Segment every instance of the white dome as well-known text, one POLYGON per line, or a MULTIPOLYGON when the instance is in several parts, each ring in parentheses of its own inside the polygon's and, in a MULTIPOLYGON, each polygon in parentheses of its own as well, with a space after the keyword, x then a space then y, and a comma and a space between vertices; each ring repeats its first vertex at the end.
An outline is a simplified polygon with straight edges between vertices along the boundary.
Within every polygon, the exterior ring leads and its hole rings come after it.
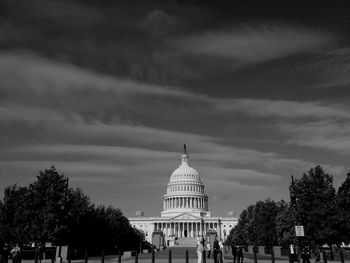
POLYGON ((184 145, 184 153, 181 158, 181 163, 179 167, 175 169, 171 176, 168 184, 166 193, 163 197, 163 210, 161 213, 161 217, 171 217, 185 213, 189 213, 197 217, 210 216, 210 212, 208 210, 208 196, 204 192, 205 187, 201 180, 197 171, 189 165, 189 157, 186 150, 186 145, 184 145))
POLYGON ((196 182, 202 184, 201 180, 197 171, 188 164, 188 155, 184 155, 186 154, 182 155, 182 162, 180 166, 176 169, 175 169, 170 178, 170 183, 172 183, 182 181, 198 181, 196 182))

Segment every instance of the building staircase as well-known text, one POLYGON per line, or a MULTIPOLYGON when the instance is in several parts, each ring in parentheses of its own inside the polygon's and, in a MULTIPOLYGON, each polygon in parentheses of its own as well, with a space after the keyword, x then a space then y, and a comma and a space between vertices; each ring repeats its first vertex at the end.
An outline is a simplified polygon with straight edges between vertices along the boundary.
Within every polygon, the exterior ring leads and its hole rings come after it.
POLYGON ((175 246, 176 247, 196 247, 197 243, 197 238, 195 237, 186 237, 188 238, 183 237, 182 238, 178 238, 176 243, 175 246))

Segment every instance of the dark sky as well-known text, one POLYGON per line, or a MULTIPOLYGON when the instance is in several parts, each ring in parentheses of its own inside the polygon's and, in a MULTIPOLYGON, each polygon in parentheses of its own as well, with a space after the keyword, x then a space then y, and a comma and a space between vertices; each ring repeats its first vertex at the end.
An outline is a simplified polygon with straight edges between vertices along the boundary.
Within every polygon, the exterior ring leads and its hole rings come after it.
POLYGON ((297 178, 317 163, 334 176, 335 186, 339 186, 349 170, 350 140, 350 16, 346 1, 268 1, 215 1, 187 1, 41 0, 1 0, 0 6, 0 189, 12 184, 26 185, 34 180, 39 171, 52 165, 69 177, 72 185, 81 187, 94 203, 118 206, 128 217, 143 209, 147 215, 158 216, 162 206, 162 198, 172 171, 178 167, 184 142, 188 145, 191 165, 199 172, 209 197, 209 207, 214 215, 226 215, 229 210, 239 211, 257 200, 288 198, 288 187, 291 173, 297 178))

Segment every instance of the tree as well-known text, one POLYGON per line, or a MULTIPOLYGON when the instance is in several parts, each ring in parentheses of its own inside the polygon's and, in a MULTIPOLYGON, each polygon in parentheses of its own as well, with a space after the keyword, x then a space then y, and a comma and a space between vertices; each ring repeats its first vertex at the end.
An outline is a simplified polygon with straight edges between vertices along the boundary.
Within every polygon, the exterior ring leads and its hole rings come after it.
POLYGON ((350 243, 350 209, 349 211, 350 203, 350 172, 349 172, 346 179, 339 188, 337 193, 336 204, 337 211, 336 216, 338 220, 337 229, 339 230, 338 232, 340 241, 345 243, 348 244, 350 243))
POLYGON ((238 220, 238 224, 232 229, 231 230, 227 238, 228 242, 232 244, 245 246, 248 245, 249 241, 247 230, 247 228, 253 216, 252 211, 254 207, 255 206, 251 205, 248 208, 243 210, 238 220))
POLYGON ((48 242, 52 242, 57 245, 69 244, 71 247, 80 248, 82 252, 88 247, 93 254, 94 252, 91 248, 95 248, 95 254, 100 253, 102 249, 114 249, 117 247, 122 250, 129 249, 138 249, 144 241, 144 235, 139 231, 131 227, 128 220, 119 209, 111 207, 100 206, 96 206, 92 204, 87 196, 79 189, 75 189, 68 187, 68 178, 58 172, 54 166, 47 169, 40 171, 36 181, 25 187, 13 185, 6 188, 3 201, 0 200, 0 234, 3 242, 18 243, 22 244, 32 242, 36 244, 48 242))
POLYGON ((291 244, 294 244, 296 239, 295 234, 294 221, 293 217, 294 217, 291 205, 286 203, 283 205, 281 205, 280 210, 277 216, 276 217, 276 230, 278 242, 278 244, 282 246, 287 247, 291 244))
POLYGON ((251 205, 245 210, 241 214, 237 224, 234 229, 230 231, 228 238, 230 242, 240 245, 262 245, 270 247, 278 243, 276 228, 276 217, 281 209, 282 206, 286 206, 286 203, 283 201, 277 203, 269 199, 263 201, 258 201, 255 205, 251 205))
MULTIPOLYGON (((255 206, 255 213, 254 224, 256 225, 255 229, 256 233, 256 244, 260 245, 264 245, 270 247, 278 244, 278 240, 276 230, 276 223, 275 219, 279 211, 279 204, 269 199, 262 201, 258 201, 255 206)), ((285 201, 280 201, 283 202, 285 201)))
POLYGON ((67 231, 67 225, 65 221, 67 213, 67 199, 68 191, 67 178, 65 178, 63 174, 59 174, 55 167, 51 166, 50 168, 43 171, 40 171, 36 181, 28 186, 31 196, 32 207, 36 212, 32 216, 30 233, 32 241, 36 243, 43 243, 48 241, 52 241, 56 243, 61 243, 63 242, 62 238, 67 231))
POLYGON ((31 218, 34 212, 31 201, 30 197, 30 193, 27 187, 20 187, 15 184, 6 188, 4 192, 4 198, 3 203, 1 207, 1 226, 3 238, 7 241, 11 241, 14 243, 22 244, 29 241, 30 239, 29 231, 31 226, 31 218))
POLYGON ((320 165, 312 168, 307 173, 303 175, 301 179, 296 180, 294 189, 297 202, 297 212, 299 221, 298 224, 304 225, 305 241, 320 245, 327 243, 331 245, 337 237, 334 231, 334 224, 333 215, 336 214, 335 205, 335 190, 333 186, 333 177, 330 175, 324 172, 320 165))

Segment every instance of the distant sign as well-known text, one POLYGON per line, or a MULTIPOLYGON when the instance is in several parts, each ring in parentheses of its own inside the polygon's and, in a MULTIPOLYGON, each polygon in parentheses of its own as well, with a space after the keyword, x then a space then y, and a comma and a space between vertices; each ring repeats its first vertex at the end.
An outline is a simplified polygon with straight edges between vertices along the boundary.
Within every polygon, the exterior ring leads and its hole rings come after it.
POLYGON ((295 228, 296 236, 300 236, 303 237, 304 235, 304 230, 303 226, 295 226, 295 228))

